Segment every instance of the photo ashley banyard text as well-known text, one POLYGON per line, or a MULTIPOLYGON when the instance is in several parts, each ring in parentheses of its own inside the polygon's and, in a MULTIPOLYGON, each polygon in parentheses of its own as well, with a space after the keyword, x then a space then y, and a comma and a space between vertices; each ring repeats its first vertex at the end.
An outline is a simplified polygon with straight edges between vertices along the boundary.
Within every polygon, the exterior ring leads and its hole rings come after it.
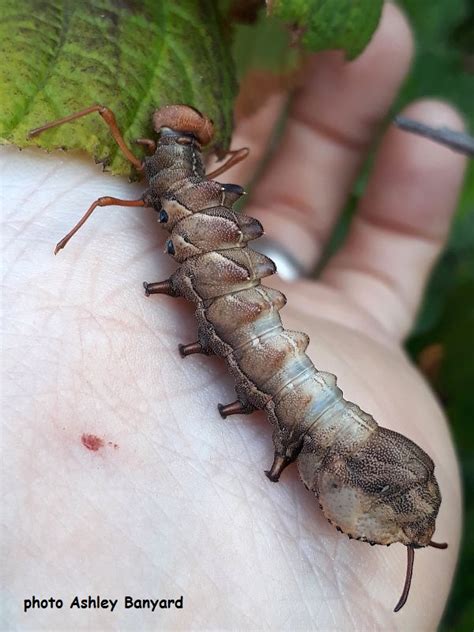
POLYGON ((25 598, 23 604, 24 613, 36 609, 95 609, 110 610, 112 613, 116 608, 129 609, 147 609, 153 612, 160 609, 183 608, 183 596, 176 598, 136 598, 128 595, 120 598, 105 598, 98 595, 94 596, 89 595, 86 597, 74 596, 69 599, 65 599, 50 597, 46 598, 33 595, 29 598, 25 598))

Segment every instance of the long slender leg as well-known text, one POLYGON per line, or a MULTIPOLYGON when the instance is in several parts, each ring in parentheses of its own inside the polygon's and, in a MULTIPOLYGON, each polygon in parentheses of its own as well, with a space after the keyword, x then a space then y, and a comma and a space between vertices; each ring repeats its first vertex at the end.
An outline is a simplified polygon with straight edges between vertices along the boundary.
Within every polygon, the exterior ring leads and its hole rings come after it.
POLYGON ((106 196, 100 198, 93 202, 93 203, 79 221, 67 235, 60 240, 55 247, 54 254, 56 254, 65 247, 68 242, 87 220, 90 216, 96 207, 112 206, 113 205, 128 207, 141 207, 145 206, 144 200, 124 200, 112 197, 106 196))
POLYGON ((231 150, 226 154, 231 157, 222 165, 210 173, 206 174, 206 178, 209 179, 213 178, 223 173, 243 160, 249 155, 249 150, 246 146, 237 150, 231 150))
POLYGON ((108 107, 101 105, 94 105, 79 111, 71 114, 65 117, 52 121, 30 131, 27 138, 31 138, 38 135, 48 129, 70 122, 94 112, 98 112, 108 126, 114 138, 124 155, 135 167, 139 171, 143 170, 143 165, 141 160, 135 156, 127 146, 121 133, 118 127, 114 113, 108 107))

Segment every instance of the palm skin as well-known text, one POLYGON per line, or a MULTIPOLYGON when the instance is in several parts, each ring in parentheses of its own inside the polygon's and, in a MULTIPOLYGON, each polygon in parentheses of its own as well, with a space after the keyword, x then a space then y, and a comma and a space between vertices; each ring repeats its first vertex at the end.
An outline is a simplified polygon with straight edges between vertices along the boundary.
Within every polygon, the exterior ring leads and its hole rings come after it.
MULTIPOLYGON (((261 413, 221 421, 215 404, 234 400, 233 386, 221 359, 197 356, 180 359, 177 344, 194 341, 196 329, 192 306, 177 298, 144 297, 140 282, 164 280, 176 267, 161 251, 165 237, 150 210, 102 209, 56 259, 52 254, 55 240, 67 232, 90 202, 101 194, 136 199, 143 188, 104 174, 86 158, 4 148, 3 165, 8 203, 4 229, 5 393, 4 459, 5 525, 10 549, 4 569, 10 590, 4 615, 9 626, 42 629, 358 629, 434 629, 441 616, 454 570, 460 534, 460 488, 456 461, 445 419, 432 393, 405 355, 400 343, 411 325, 427 273, 443 244, 461 179, 463 160, 420 139, 404 139, 400 132, 388 132, 360 211, 361 222, 372 223, 370 236, 360 223, 316 283, 305 279, 289 285, 274 278, 267 281, 287 294, 288 304, 281 314, 286 328, 308 332, 311 339, 308 353, 318 368, 335 374, 346 397, 374 416, 378 423, 409 436, 433 458, 443 498, 434 539, 449 542, 448 551, 426 549, 416 552, 413 585, 407 606, 396 616, 392 611, 403 585, 406 557, 403 546, 375 547, 342 536, 323 518, 315 498, 299 481, 294 467, 287 468, 277 486, 262 474, 272 461, 271 430, 261 413), (145 598, 185 596, 183 610, 123 610, 124 595, 145 598), (116 610, 69 610, 73 597, 90 595, 120 599, 116 610), (63 609, 22 611, 23 599, 32 595, 63 598, 63 609), (395 197, 404 194, 402 222, 369 221, 370 213, 390 213, 390 195, 395 197), (100 445, 92 445, 88 435, 100 438, 100 445), (420 164, 419 153, 431 156, 420 164), (414 194, 422 187, 422 202, 414 194)), ((247 213, 259 216, 274 239, 286 240, 271 212, 278 208, 267 192, 278 192, 278 175, 268 169, 247 213)), ((416 114, 459 126, 458 117, 444 105, 418 104, 416 114)), ((316 246, 304 235, 293 234, 302 265, 314 262, 316 246)), ((253 165, 248 165, 221 180, 245 182, 253 165)), ((237 128, 243 139, 255 123, 237 128)))

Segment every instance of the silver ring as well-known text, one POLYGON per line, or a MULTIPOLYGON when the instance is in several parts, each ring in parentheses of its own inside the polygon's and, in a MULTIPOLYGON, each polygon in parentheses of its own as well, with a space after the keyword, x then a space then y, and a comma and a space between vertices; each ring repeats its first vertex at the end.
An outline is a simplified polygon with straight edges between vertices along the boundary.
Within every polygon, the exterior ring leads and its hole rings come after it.
POLYGON ((264 235, 253 244, 253 249, 269 257, 276 265, 278 274, 284 281, 292 281, 307 276, 307 272, 291 253, 286 250, 279 242, 265 235, 264 235))

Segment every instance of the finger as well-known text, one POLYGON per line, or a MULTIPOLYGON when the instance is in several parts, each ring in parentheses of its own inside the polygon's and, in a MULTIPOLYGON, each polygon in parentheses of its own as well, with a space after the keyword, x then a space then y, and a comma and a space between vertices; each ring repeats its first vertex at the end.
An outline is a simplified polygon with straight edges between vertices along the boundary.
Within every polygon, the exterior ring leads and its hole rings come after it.
MULTIPOLYGON (((466 160, 463 156, 431 141, 399 130, 392 126, 387 133, 380 148, 373 172, 344 246, 331 260, 321 276, 321 280, 342 290, 379 320, 382 326, 397 340, 406 336, 412 325, 428 275, 446 240, 461 185, 466 160)), ((449 105, 434 101, 420 101, 406 108, 405 115, 437 127, 441 125, 462 131, 463 123, 459 116, 449 105)))
MULTIPOLYGON (((243 106, 248 98, 248 92, 255 89, 255 83, 244 78, 236 105, 236 127, 232 139, 231 150, 248 147, 250 152, 247 158, 234 167, 225 172, 225 176, 221 176, 223 181, 230 182, 244 186, 249 184, 253 179, 266 152, 276 124, 280 116, 288 97, 285 91, 277 91, 269 94, 263 98, 263 102, 257 105, 252 112, 247 112, 243 106)), ((271 73, 260 73, 261 81, 271 78, 271 73)), ((208 172, 219 166, 219 162, 208 166, 208 172)))
POLYGON ((331 51, 312 56, 306 70, 307 78, 304 86, 294 99, 286 129, 278 153, 270 163, 254 194, 248 212, 263 222, 267 234, 290 252, 294 251, 299 262, 308 270, 313 266, 351 190, 354 180, 380 121, 385 115, 409 67, 413 45, 410 29, 404 16, 393 4, 386 4, 379 27, 367 49, 356 61, 345 63, 342 53, 331 51))

